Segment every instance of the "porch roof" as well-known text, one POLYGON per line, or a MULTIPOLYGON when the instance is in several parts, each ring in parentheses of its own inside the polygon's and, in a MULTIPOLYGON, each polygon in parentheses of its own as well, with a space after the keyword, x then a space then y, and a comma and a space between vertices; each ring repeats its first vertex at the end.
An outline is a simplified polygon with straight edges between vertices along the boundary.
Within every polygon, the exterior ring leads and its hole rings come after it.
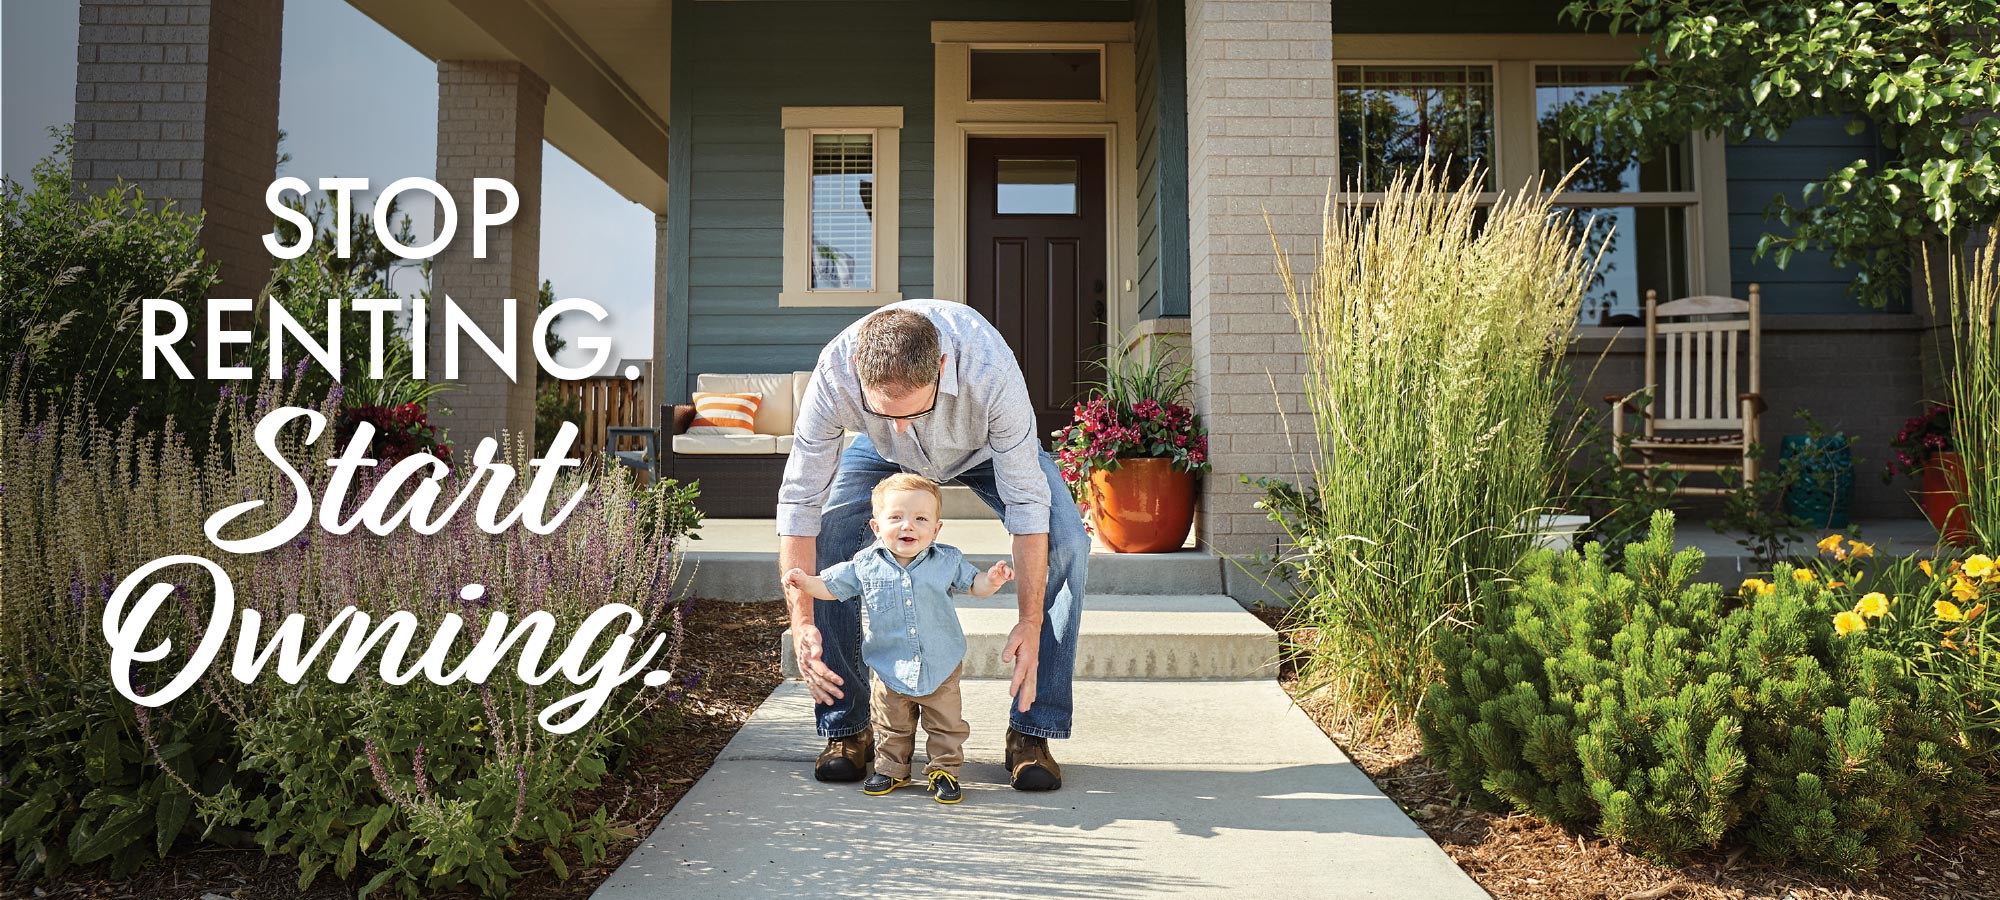
POLYGON ((349 0, 350 4, 432 60, 515 61, 529 68, 550 84, 545 130, 546 139, 625 197, 657 213, 666 213, 672 0, 349 0))

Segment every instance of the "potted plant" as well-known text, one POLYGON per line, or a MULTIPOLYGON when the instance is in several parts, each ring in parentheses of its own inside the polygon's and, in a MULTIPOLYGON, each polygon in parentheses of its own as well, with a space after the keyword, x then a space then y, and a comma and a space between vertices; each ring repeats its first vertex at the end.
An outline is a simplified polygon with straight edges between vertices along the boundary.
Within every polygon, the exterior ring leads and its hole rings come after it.
POLYGON ((1183 397, 1192 378, 1191 366, 1170 364, 1162 357, 1135 359, 1121 354, 1105 363, 1106 380, 1074 407, 1073 422, 1055 433, 1055 449, 1063 475, 1077 501, 1086 508, 1093 530, 1113 552, 1139 553, 1170 552, 1182 548, 1192 526, 1197 476, 1209 469, 1207 433, 1183 397))
POLYGON ((1971 539, 1964 503, 1965 472, 1962 458, 1952 444, 1952 421, 1954 409, 1949 403, 1927 403, 1924 412, 1909 418, 1891 443, 1895 453, 1885 472, 1885 481, 1899 474, 1910 474, 1919 477, 1918 499, 1927 519, 1948 542, 1963 545, 1971 539))

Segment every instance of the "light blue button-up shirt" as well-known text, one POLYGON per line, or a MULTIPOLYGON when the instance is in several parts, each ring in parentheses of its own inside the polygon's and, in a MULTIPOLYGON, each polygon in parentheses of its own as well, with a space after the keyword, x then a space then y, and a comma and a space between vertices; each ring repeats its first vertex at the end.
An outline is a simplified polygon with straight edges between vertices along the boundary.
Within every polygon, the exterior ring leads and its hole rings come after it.
POLYGON ((981 462, 992 461, 1006 531, 1015 535, 1048 533, 1052 501, 1050 484, 1041 464, 1041 444, 1035 427, 1034 408, 1016 357, 1000 333, 969 305, 920 298, 886 306, 925 314, 936 327, 945 361, 934 411, 897 432, 892 421, 868 414, 862 407, 861 388, 853 360, 860 319, 823 348, 797 415, 793 442, 776 505, 777 534, 792 536, 818 536, 822 511, 838 470, 844 430, 865 433, 882 459, 943 484, 981 462))
POLYGON ((933 543, 904 568, 879 540, 849 560, 830 567, 820 574, 829 594, 844 601, 859 596, 865 604, 863 654, 865 663, 893 690, 909 696, 926 696, 936 691, 962 661, 968 646, 950 595, 970 591, 979 573, 954 546, 933 543))

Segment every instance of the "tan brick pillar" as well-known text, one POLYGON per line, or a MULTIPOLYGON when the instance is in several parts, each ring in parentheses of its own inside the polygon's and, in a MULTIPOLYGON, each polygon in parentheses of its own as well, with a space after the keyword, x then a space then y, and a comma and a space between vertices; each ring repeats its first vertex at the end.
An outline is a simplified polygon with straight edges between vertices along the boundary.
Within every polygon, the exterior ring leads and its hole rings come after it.
POLYGON ((514 382, 468 338, 460 340, 460 378, 438 402, 451 411, 442 417, 450 439, 467 453, 479 438, 509 432, 533 439, 537 366, 530 337, 539 287, 539 244, 541 217, 542 148, 548 85, 534 73, 515 62, 440 61, 437 181, 456 198, 459 231, 433 263, 427 356, 430 378, 445 378, 442 299, 448 295, 497 345, 503 341, 503 300, 516 299, 514 382), (511 222, 488 233, 486 259, 474 259, 473 178, 505 178, 519 194, 519 207, 511 222))
POLYGON ((1198 405, 1210 428, 1215 470, 1205 483, 1199 536, 1220 553, 1272 550, 1279 529, 1252 505, 1260 494, 1239 481, 1240 475, 1294 477, 1308 456, 1292 453, 1286 434, 1308 435, 1313 427, 1302 400, 1300 344, 1274 264, 1272 229, 1298 266, 1316 259, 1324 199, 1334 170, 1335 126, 1329 9, 1324 0, 1187 0, 1186 28, 1191 281, 1190 326, 1198 405))
POLYGON ((144 4, 81 0, 79 34, 73 175, 89 191, 99 191, 122 179, 155 200, 172 201, 180 211, 206 213, 200 241, 209 259, 218 263, 221 282, 213 297, 257 297, 269 278, 272 260, 260 241, 274 223, 262 200, 276 172, 283 0, 151 0, 144 4))

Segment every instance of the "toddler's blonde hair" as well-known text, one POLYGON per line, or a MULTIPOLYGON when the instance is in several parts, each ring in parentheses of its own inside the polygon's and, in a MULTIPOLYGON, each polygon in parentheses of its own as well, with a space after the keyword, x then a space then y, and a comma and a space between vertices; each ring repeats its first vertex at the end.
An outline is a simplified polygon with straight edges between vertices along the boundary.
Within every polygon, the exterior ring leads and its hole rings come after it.
POLYGON ((925 477, 911 473, 898 473, 882 480, 874 487, 871 497, 871 503, 874 513, 879 516, 882 510, 887 494, 898 491, 919 491, 929 493, 936 501, 941 519, 942 501, 942 494, 936 483, 925 477))

